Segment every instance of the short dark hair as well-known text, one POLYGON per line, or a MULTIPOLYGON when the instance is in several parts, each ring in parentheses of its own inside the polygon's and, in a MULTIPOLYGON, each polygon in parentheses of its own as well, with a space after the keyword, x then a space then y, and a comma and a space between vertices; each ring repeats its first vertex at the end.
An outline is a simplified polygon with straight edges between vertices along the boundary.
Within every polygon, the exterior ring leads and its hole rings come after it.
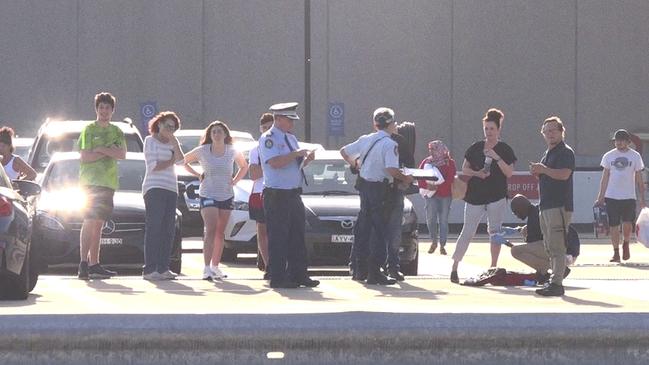
POLYGON ((266 112, 268 113, 263 113, 260 118, 260 125, 266 124, 266 123, 270 122, 274 122, 274 118, 272 113, 270 113, 266 112))
POLYGON ((175 112, 169 111, 161 112, 152 118, 149 122, 149 133, 159 133, 160 128, 158 124, 166 119, 171 119, 174 123, 176 130, 180 128, 181 123, 179 118, 175 112))
POLYGON ((116 98, 111 94, 107 92, 101 92, 97 94, 96 94, 94 99, 95 101, 95 109, 97 109, 100 103, 106 103, 110 105, 114 110, 116 102, 116 98))
POLYGON ((12 128, 7 126, 3 126, 0 130, 0 142, 4 143, 10 146, 10 150, 12 154, 13 153, 15 149, 13 145, 13 138, 15 134, 13 129, 12 128))
POLYGON ((494 122, 499 130, 501 128, 501 124, 504 117, 504 113, 500 110, 495 108, 490 108, 485 114, 485 115, 482 120, 484 122, 494 122))
POLYGON ((224 142, 227 146, 232 144, 232 139, 230 131, 226 123, 217 120, 209 124, 204 133, 199 144, 203 145, 208 144, 212 144, 211 133, 212 129, 216 127, 221 127, 225 131, 226 135, 224 142))

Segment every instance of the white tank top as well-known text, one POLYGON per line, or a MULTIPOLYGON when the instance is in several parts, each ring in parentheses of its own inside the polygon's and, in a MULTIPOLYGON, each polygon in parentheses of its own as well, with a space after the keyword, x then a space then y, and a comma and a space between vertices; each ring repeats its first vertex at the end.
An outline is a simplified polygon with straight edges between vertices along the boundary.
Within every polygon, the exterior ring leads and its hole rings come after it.
POLYGON ((19 174, 19 172, 15 170, 14 170, 13 166, 15 158, 15 154, 14 156, 13 154, 11 159, 7 164, 3 166, 6 173, 10 180, 14 180, 18 178, 19 174))

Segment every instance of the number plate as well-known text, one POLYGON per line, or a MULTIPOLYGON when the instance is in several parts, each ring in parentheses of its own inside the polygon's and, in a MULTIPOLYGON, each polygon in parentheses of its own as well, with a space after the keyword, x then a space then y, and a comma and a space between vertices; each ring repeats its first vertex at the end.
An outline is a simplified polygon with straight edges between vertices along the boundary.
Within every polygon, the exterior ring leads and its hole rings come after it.
POLYGON ((121 238, 101 238, 100 240, 100 244, 103 245, 121 245, 123 241, 123 239, 121 238))
POLYGON ((354 239, 354 235, 332 235, 331 238, 331 242, 334 243, 353 243, 354 239))

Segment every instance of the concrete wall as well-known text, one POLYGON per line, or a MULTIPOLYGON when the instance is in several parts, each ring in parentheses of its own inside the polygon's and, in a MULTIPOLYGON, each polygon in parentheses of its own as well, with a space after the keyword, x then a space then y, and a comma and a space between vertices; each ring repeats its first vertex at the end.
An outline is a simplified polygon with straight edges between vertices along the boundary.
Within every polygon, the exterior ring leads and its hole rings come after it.
MULTIPOLYGON (((608 139, 612 130, 623 126, 638 132, 648 132, 649 92, 649 2, 642 0, 550 0, 542 1, 520 0, 330 0, 311 2, 312 140, 336 148, 369 131, 372 109, 386 104, 396 110, 398 119, 418 122, 418 159, 425 155, 425 141, 435 138, 446 140, 459 161, 468 145, 482 136, 480 120, 487 107, 501 107, 506 115, 502 138, 512 145, 519 159, 518 169, 525 169, 527 160, 538 160, 544 148, 538 125, 547 115, 558 114, 567 125, 567 140, 585 160, 596 161, 610 146, 608 139), (329 102, 345 103, 345 137, 327 138, 327 107, 329 102)), ((36 1, 9 0, 0 2, 0 120, 17 128, 23 134, 31 134, 46 116, 93 119, 92 95, 106 89, 118 96, 117 117, 129 116, 139 120, 139 102, 156 101, 160 110, 172 109, 180 113, 186 128, 202 128, 211 120, 222 119, 236 129, 257 133, 258 115, 274 102, 293 100, 304 103, 304 0, 246 1, 208 0, 62 0, 36 1)), ((304 128, 299 124, 297 135, 303 135, 304 128)))

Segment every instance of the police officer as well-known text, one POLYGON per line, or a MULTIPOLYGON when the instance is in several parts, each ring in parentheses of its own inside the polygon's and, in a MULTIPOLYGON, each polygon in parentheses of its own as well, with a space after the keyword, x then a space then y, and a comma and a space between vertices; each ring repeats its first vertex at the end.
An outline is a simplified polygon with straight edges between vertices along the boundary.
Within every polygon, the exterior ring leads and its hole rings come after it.
POLYGON ((397 143, 389 137, 396 132, 393 110, 383 107, 375 110, 373 116, 373 121, 376 132, 362 136, 356 141, 343 147, 340 151, 341 155, 350 165, 360 169, 357 187, 360 193, 361 207, 358 218, 352 255, 352 267, 354 280, 363 281, 367 272, 367 284, 393 285, 396 281, 384 275, 379 269, 386 263, 388 240, 386 229, 387 218, 385 202, 389 194, 390 184, 396 179, 411 184, 414 178, 402 174, 399 169, 399 157, 397 143), (373 230, 375 235, 371 236, 373 230))
POLYGON ((297 139, 291 132, 294 127, 295 120, 299 120, 296 110, 298 103, 280 103, 270 107, 274 120, 272 128, 261 135, 259 142, 259 150, 265 187, 263 193, 264 209, 267 225, 270 265, 270 287, 275 288, 296 288, 300 286, 313 287, 319 285, 319 281, 310 279, 307 272, 307 253, 305 243, 305 211, 300 195, 302 191, 301 186, 304 176, 301 167, 314 159, 314 151, 299 148, 297 139))

